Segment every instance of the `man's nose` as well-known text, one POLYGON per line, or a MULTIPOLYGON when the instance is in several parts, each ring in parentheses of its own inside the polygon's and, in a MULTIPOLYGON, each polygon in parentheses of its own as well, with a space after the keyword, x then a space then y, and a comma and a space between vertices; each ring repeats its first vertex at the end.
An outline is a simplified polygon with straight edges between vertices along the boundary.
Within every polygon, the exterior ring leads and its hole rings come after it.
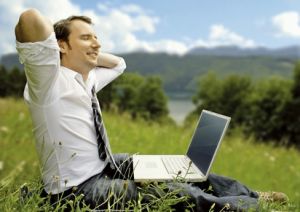
POLYGON ((101 48, 101 46, 100 42, 96 39, 94 39, 93 42, 92 46, 93 44, 93 48, 99 48, 97 49, 101 48))

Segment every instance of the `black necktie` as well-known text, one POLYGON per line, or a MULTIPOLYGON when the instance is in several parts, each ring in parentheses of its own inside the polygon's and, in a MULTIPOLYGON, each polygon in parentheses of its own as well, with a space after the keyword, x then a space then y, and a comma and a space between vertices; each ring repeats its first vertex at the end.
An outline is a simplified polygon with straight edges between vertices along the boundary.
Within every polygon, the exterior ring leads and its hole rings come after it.
POLYGON ((94 123, 96 131, 97 140, 98 144, 98 148, 99 158, 104 161, 109 160, 107 161, 112 162, 111 165, 115 165, 114 160, 110 152, 110 149, 108 137, 106 131, 102 118, 100 111, 100 107, 98 102, 95 90, 95 86, 93 86, 92 91, 92 104, 94 123))

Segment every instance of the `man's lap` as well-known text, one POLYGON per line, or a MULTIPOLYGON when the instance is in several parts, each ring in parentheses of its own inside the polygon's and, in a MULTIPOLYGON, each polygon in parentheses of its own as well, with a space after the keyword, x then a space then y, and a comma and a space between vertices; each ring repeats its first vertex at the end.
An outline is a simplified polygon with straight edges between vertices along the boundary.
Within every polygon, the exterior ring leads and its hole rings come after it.
MULTIPOLYGON (((131 157, 127 154, 116 154, 114 156, 116 163, 119 168, 118 170, 112 168, 108 165, 102 172, 92 177, 77 187, 76 191, 72 192, 76 195, 84 194, 83 198, 86 204, 93 208, 102 209, 108 208, 108 201, 110 205, 117 203, 114 207, 117 208, 124 208, 127 201, 137 201, 138 193, 145 193, 147 192, 142 185, 137 185, 133 180, 133 167, 131 157)), ((244 209, 257 206, 258 198, 258 194, 235 180, 226 177, 210 174, 206 182, 198 183, 193 183, 171 182, 164 185, 168 192, 176 191, 178 197, 189 196, 189 201, 195 205, 194 209, 197 211, 205 211, 210 209, 214 205, 215 210, 219 210, 229 205, 231 210, 244 209)), ((146 203, 151 200, 145 198, 143 202, 146 203)))

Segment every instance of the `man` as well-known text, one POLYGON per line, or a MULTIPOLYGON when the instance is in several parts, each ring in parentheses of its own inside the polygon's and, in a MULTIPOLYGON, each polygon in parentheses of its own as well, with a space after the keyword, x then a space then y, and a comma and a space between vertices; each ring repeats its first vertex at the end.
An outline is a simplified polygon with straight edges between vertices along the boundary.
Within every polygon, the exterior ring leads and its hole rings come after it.
MULTIPOLYGON (((33 130, 36 140, 36 146, 42 168, 42 175, 45 192, 50 195, 52 202, 75 195, 84 194, 84 201, 93 208, 106 207, 105 203, 110 193, 117 194, 123 198, 124 202, 137 199, 137 186, 132 180, 132 172, 131 159, 126 155, 116 155, 112 156, 97 100, 94 94, 122 73, 126 67, 124 60, 119 57, 99 51, 101 46, 91 24, 91 20, 84 16, 72 16, 56 23, 53 27, 49 20, 43 16, 36 9, 31 9, 22 13, 15 29, 17 49, 19 53, 20 61, 24 64, 27 82, 24 92, 24 97, 29 107, 33 123, 33 130)), ((205 210, 215 203, 217 208, 222 208, 229 202, 236 210, 241 199, 246 202, 245 208, 256 205, 259 195, 233 180, 218 176, 211 175, 206 183, 200 185, 192 184, 168 184, 170 189, 183 189, 183 195, 190 195, 196 210, 205 210), (213 188, 215 193, 204 193, 200 188, 207 188, 210 184, 213 188)))
MULTIPOLYGON (((15 30, 20 61, 24 63, 27 80, 24 96, 31 112, 36 140, 36 145, 42 168, 42 174, 45 191, 52 194, 69 193, 70 189, 81 184, 90 178, 102 172, 107 165, 108 161, 99 159, 98 148, 91 102, 93 88, 98 91, 122 73, 126 66, 122 58, 109 54, 99 52, 100 44, 91 25, 91 21, 88 17, 75 16, 55 24, 55 35, 52 24, 36 10, 32 9, 22 13, 15 30)), ((123 184, 122 180, 114 183, 123 184)), ((107 186, 112 184, 106 181, 107 186)))

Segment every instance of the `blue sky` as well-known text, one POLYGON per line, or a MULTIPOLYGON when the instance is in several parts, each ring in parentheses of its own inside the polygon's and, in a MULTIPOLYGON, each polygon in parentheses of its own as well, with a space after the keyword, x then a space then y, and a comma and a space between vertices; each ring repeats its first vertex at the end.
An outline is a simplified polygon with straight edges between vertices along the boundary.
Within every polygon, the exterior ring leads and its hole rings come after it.
POLYGON ((174 54, 183 54, 195 47, 211 47, 223 45, 235 45, 246 48, 261 46, 275 48, 293 45, 300 45, 300 0, 294 0, 180 0, 166 0, 162 1, 154 0, 150 1, 142 0, 115 0, 109 1, 89 0, 53 0, 46 2, 38 0, 1 0, 0 5, 0 54, 15 52, 13 28, 21 11, 31 7, 37 8, 54 22, 73 14, 82 14, 91 16, 95 23, 95 29, 102 43, 103 51, 114 52, 129 52, 139 50, 151 52, 166 52, 174 54))

